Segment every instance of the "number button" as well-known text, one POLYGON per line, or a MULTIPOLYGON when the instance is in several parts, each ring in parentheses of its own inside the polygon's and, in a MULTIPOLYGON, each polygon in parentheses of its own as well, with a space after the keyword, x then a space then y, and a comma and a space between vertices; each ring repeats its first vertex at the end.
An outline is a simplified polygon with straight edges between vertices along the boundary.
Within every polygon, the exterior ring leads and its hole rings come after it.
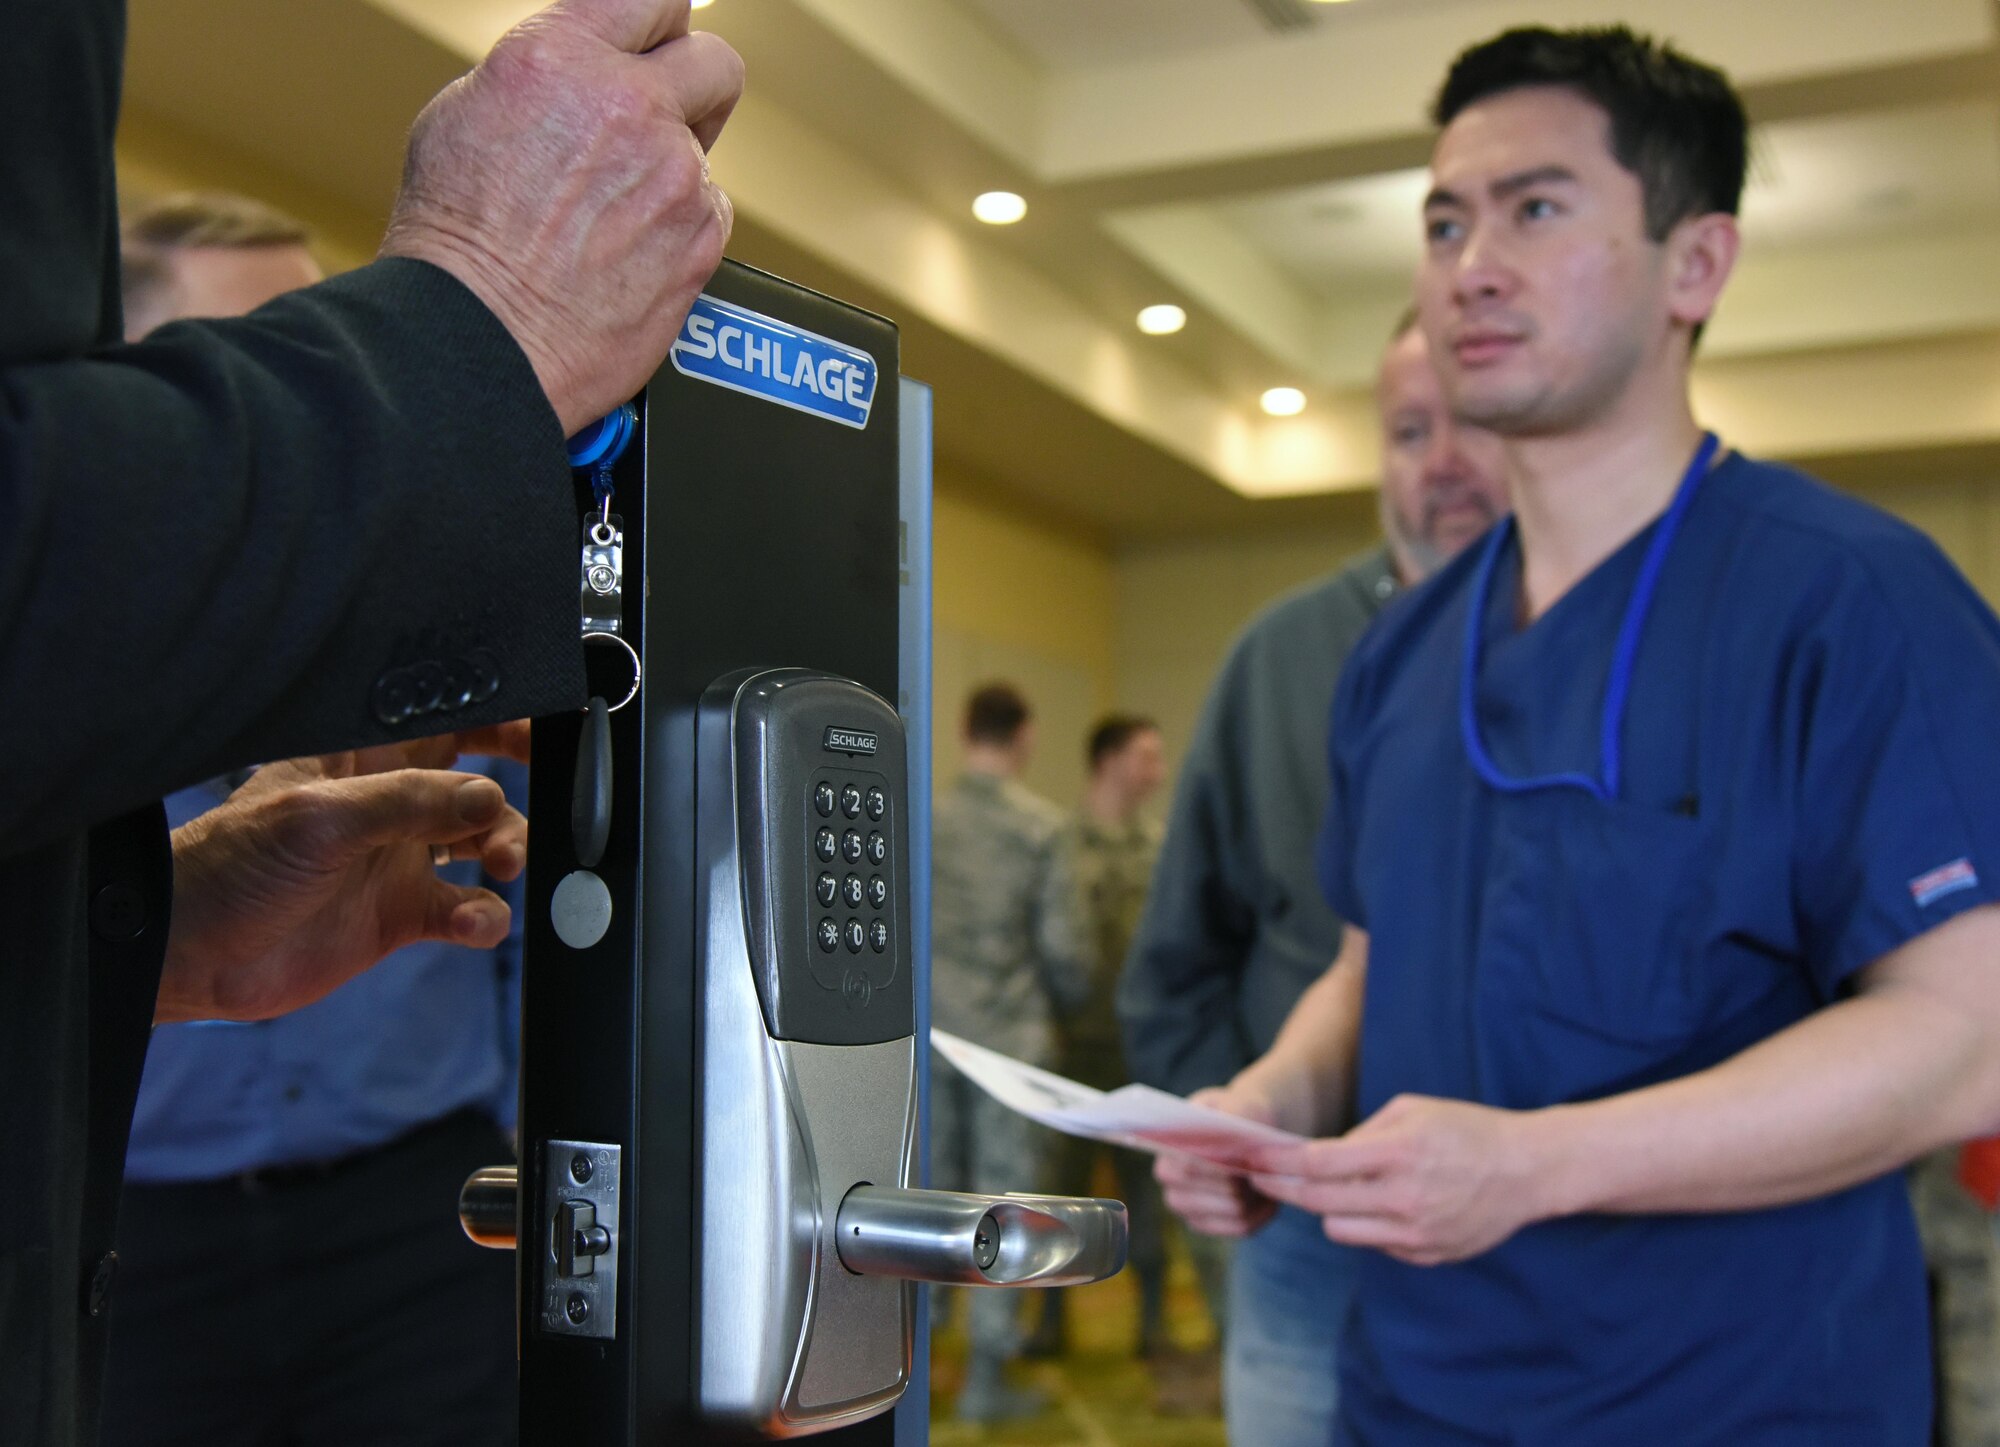
POLYGON ((874 821, 880 821, 886 813, 887 802, 884 792, 879 788, 872 788, 867 792, 865 806, 868 817, 874 821))
MULTIPOLYGON (((847 830, 840 843, 840 850, 843 858, 850 864, 858 863, 862 857, 863 847, 862 838, 858 831, 847 830)), ((831 831, 822 831, 830 841, 831 831)), ((830 854, 821 857, 830 858, 830 854)))
POLYGON ((827 782, 821 782, 815 788, 813 797, 816 810, 821 817, 830 817, 835 806, 835 793, 832 785, 827 782))
MULTIPOLYGON (((831 862, 834 858, 838 847, 835 834, 830 828, 822 827, 816 832, 815 847, 818 858, 825 862, 831 862)), ((854 837, 850 831, 850 838, 854 837)))
POLYGON ((842 886, 842 896, 849 908, 856 909, 862 904, 864 895, 862 882, 857 875, 848 874, 842 886))
POLYGON ((870 945, 874 952, 881 953, 887 949, 889 942, 889 928, 886 922, 878 919, 869 927, 868 936, 870 945))
POLYGON ((887 842, 885 836, 879 832, 871 832, 867 841, 867 857, 872 864, 879 866, 885 862, 888 850, 887 842))
POLYGON ((815 894, 822 906, 830 906, 835 900, 838 890, 837 882, 833 874, 823 871, 816 880, 815 894))
POLYGON ((832 918, 823 918, 818 923, 816 932, 819 946, 823 952, 832 953, 838 948, 841 942, 841 930, 832 918))
POLYGON ((859 953, 867 938, 863 923, 857 919, 850 919, 845 926, 845 941, 849 952, 859 953))
POLYGON ((867 895, 870 905, 878 910, 884 907, 888 898, 888 885, 886 880, 878 875, 868 880, 867 895))
POLYGON ((860 813, 863 803, 862 793, 858 786, 850 783, 843 788, 840 801, 843 814, 848 818, 852 819, 860 813))

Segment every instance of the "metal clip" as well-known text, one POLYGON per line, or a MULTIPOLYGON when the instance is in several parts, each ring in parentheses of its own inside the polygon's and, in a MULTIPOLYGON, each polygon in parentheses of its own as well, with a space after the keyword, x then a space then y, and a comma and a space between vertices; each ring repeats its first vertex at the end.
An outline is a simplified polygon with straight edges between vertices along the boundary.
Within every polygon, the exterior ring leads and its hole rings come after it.
POLYGON ((582 634, 603 633, 622 634, 623 536, 621 518, 609 513, 608 506, 586 525, 581 554, 581 575, 580 590, 582 634))

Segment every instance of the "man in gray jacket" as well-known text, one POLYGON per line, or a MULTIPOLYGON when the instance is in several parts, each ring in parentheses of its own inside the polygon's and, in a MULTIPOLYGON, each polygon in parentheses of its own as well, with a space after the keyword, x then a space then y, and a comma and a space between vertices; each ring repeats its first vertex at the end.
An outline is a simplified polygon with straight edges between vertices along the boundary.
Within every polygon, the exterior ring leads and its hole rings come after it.
MULTIPOLYGON (((1384 356, 1376 389, 1384 440, 1381 509, 1384 544, 1270 605, 1237 638, 1212 688, 1180 774, 1164 849, 1118 995, 1128 1063, 1134 1078, 1183 1095, 1222 1083, 1267 1049, 1294 1002, 1335 957, 1342 931, 1315 882, 1314 846, 1328 792, 1326 734, 1335 682, 1352 647, 1397 589, 1416 585, 1491 525, 1506 507, 1498 438, 1453 422, 1412 313, 1401 320, 1384 356)), ((1224 1395, 1231 1442, 1277 1447, 1332 1440, 1338 1310, 1328 1304, 1348 1292, 1348 1263, 1309 1214, 1286 1208, 1272 1225, 1236 1247, 1225 1329, 1224 1395)))

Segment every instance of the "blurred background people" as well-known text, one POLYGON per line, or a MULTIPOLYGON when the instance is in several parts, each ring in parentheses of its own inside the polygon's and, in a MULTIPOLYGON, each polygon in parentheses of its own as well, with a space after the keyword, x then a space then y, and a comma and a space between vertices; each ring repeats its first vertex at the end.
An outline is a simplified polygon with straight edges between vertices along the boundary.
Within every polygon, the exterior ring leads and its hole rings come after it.
MULTIPOLYGON (((1016 1058, 1044 1066, 1054 1062, 1054 1017, 1081 1007, 1089 992, 1089 973, 1079 932, 1074 864, 1065 845, 1063 811, 1017 781, 1035 749, 1035 731, 1028 703, 1016 687, 995 681, 973 691, 965 707, 963 772, 937 799, 934 812, 932 982, 933 1019, 939 1027, 1016 1058)), ((991 1099, 932 1052, 931 1181, 937 1188, 985 1193, 1030 1190, 1044 1178, 1049 1135, 991 1099)), ((963 1421, 990 1422, 1032 1415, 1046 1403, 1042 1393, 1007 1382, 1002 1369, 1019 1353, 1018 1292, 973 1289, 968 1296, 969 1363, 955 1409, 963 1421)), ((949 1292, 935 1295, 940 1320, 949 1310, 949 1292)))
MULTIPOLYGON (((1088 994, 1080 1006, 1057 1017, 1057 1072, 1099 1089, 1111 1090, 1128 1083, 1115 1005, 1116 988, 1144 904, 1160 842, 1159 830, 1140 813, 1166 779, 1161 733, 1151 718, 1113 713, 1091 729, 1085 751, 1089 773, 1081 807, 1066 827, 1067 850, 1074 863, 1079 891, 1084 947, 1090 971, 1088 994)), ((1137 1282, 1140 1303, 1136 1353, 1148 1359, 1160 1358, 1170 1347, 1165 1318, 1166 1261, 1162 1231, 1162 1207, 1147 1155, 1064 1135, 1053 1143, 1048 1189, 1057 1195, 1092 1195, 1098 1161, 1107 1162, 1130 1217, 1129 1269, 1137 1282)), ((1032 1355, 1054 1356, 1066 1349, 1068 1292, 1041 1293, 1042 1322, 1028 1344, 1032 1355)))
MULTIPOLYGON (((1384 455, 1380 505, 1384 544, 1270 606, 1238 637, 1212 687, 1180 774, 1160 863, 1118 994, 1127 1062, 1136 1079, 1184 1095, 1225 1081, 1268 1047, 1293 1003, 1336 955, 1342 928, 1324 902, 1314 874, 1314 844, 1327 798, 1327 728, 1335 682, 1353 644, 1397 591, 1417 584, 1491 525, 1506 507, 1498 438, 1453 421, 1413 312, 1402 318, 1382 358, 1376 392, 1384 455)), ((1251 1447, 1323 1447, 1332 1437, 1337 1335, 1351 1270, 1346 1249, 1329 1244, 1312 1215, 1286 1207, 1267 1229, 1235 1246, 1224 1316, 1224 1407, 1232 1441, 1251 1447)))
MULTIPOLYGON (((115 1296, 101 1440, 110 1447, 168 1444, 494 1444, 515 1440, 514 1261, 470 1244, 448 1206, 470 1171, 511 1158, 519 1000, 519 911, 507 942, 489 953, 431 941, 401 950, 317 1003, 277 1020, 160 1025, 152 1035, 131 1133, 118 1235, 119 1289, 115 1296)), ((124 233, 121 275, 129 340, 181 317, 235 317, 321 277, 302 225, 243 196, 179 196, 133 214, 124 233)), ((184 790, 165 801, 174 828, 221 804, 243 775, 184 790)), ((517 807, 525 803, 525 769, 483 760, 517 807)), ((457 883, 480 883, 478 864, 464 861, 442 871, 457 883)), ((520 887, 485 881, 514 906, 520 887)))

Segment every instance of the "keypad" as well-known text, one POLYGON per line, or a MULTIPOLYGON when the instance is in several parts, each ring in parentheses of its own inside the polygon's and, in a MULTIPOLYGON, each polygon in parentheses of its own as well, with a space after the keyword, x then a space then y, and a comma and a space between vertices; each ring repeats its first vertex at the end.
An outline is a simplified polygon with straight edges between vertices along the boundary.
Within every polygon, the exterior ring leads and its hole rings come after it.
POLYGON ((813 942, 818 956, 860 956, 872 963, 828 963, 815 969, 835 972, 819 977, 828 988, 859 969, 872 976, 889 962, 873 963, 871 957, 893 954, 895 921, 892 913, 894 832, 888 793, 864 770, 832 769, 811 784, 808 823, 812 833, 813 942))

